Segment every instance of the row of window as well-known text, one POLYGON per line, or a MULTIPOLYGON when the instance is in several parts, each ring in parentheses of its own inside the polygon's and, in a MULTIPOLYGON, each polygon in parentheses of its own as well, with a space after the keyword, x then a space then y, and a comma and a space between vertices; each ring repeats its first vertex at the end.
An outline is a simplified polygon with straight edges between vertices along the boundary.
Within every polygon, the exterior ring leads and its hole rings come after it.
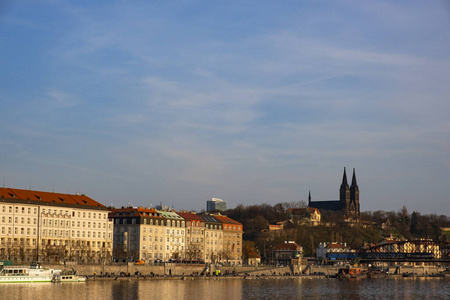
MULTIPOLYGON (((167 251, 171 251, 169 250, 176 251, 182 251, 184 250, 184 246, 171 246, 167 245, 166 248, 167 251)), ((142 249, 144 252, 147 248, 149 251, 153 251, 153 248, 151 244, 147 245, 149 246, 143 244, 142 249)), ((159 250, 161 251, 163 250, 163 246, 161 245, 159 245, 159 250)), ((154 250, 157 251, 158 249, 158 245, 155 245, 154 250)))
MULTIPOLYGON (((85 212, 78 212, 72 211, 72 214, 70 214, 69 210, 55 209, 42 209, 41 212, 43 214, 50 214, 71 216, 73 217, 77 216, 78 218, 99 219, 107 219, 107 213, 85 212)), ((2 212, 7 213, 5 212, 13 213, 13 209, 15 213, 32 214, 36 215, 38 211, 36 207, 15 206, 7 205, 2 205, 2 212)))
MULTIPOLYGON (((77 225, 76 227, 81 227, 85 228, 87 225, 87 228, 91 228, 91 223, 94 230, 96 228, 101 229, 103 226, 103 229, 106 229, 106 223, 104 222, 101 223, 91 222, 72 221, 71 225, 73 226, 71 227, 75 227, 75 224, 77 225)), ((43 222, 43 226, 45 227, 47 226, 52 227, 52 226, 56 227, 60 227, 64 228, 65 227, 70 228, 70 221, 65 222, 62 220, 58 222, 58 220, 48 220, 44 219, 43 222)))
MULTIPOLYGON (((24 238, 19 238, 21 239, 16 238, 12 239, 13 238, 0 238, 0 245, 4 246, 17 245, 36 245, 36 239, 24 238)), ((72 247, 89 246, 101 248, 99 247, 105 247, 106 243, 99 241, 71 241, 72 247)), ((41 239, 41 246, 49 246, 47 245, 56 246, 70 246, 70 240, 61 240, 41 239)), ((107 242, 109 248, 112 244, 107 242)))
MULTIPOLYGON (((96 238, 101 239, 101 238, 105 239, 107 233, 103 232, 99 232, 81 231, 76 231, 72 230, 72 235, 70 235, 70 231, 56 230, 49 229, 48 231, 44 229, 42 232, 42 236, 45 237, 58 237, 62 238, 67 237, 74 237, 81 238, 79 237, 96 238)), ((112 235, 108 234, 109 238, 112 235)))
MULTIPOLYGON (((46 229, 42 229, 42 236, 55 237, 75 237, 75 231, 72 229, 72 235, 70 235, 70 231, 46 229)), ((76 236, 76 237, 101 238, 105 239, 105 232, 100 232, 80 231, 76 231, 76 236)), ((14 227, 14 234, 21 235, 31 235, 35 236, 37 233, 36 228, 14 227)), ((1 234, 12 234, 12 227, 1 227, 1 234)), ((109 238, 112 235, 108 234, 109 238)))
MULTIPOLYGON (((57 227, 66 228, 64 227, 70 228, 70 221, 59 220, 55 220, 49 219, 51 220, 44 219, 41 224, 45 227, 57 227)), ((37 223, 37 218, 14 217, 14 223, 17 224, 25 224, 36 225, 37 223)), ((82 225, 83 229, 87 224, 87 228, 91 228, 91 222, 83 222, 77 221, 77 223, 74 222, 76 221, 72 221, 72 227, 76 227, 75 226, 76 223, 78 228, 82 225)), ((2 216, 1 221, 4 224, 9 223, 13 223, 13 219, 12 217, 8 217, 2 216)), ((92 222, 92 228, 102 228, 101 223, 92 222)), ((106 223, 103 223, 103 229, 106 229, 106 223)))

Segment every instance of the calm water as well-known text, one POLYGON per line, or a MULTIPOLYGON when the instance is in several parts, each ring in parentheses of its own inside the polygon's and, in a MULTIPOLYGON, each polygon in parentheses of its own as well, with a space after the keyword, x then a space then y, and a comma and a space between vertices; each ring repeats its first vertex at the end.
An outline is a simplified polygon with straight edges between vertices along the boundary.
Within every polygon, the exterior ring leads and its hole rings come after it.
POLYGON ((450 299, 450 279, 438 278, 409 278, 387 279, 352 279, 348 280, 328 279, 286 278, 288 279, 255 279, 249 280, 237 279, 215 280, 162 280, 152 281, 148 280, 114 281, 91 281, 84 283, 74 283, 56 284, 48 283, 26 284, 0 284, 0 299, 56 299, 60 300, 81 299, 177 299, 231 299, 235 300, 244 299, 318 299, 322 300, 343 299, 450 299))

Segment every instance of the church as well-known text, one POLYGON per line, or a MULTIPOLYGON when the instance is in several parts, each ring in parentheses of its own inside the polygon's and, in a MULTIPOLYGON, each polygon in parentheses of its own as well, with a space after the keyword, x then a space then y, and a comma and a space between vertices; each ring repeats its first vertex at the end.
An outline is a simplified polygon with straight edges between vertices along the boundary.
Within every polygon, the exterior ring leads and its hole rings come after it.
POLYGON ((340 196, 339 200, 323 201, 311 201, 311 192, 309 192, 308 199, 308 207, 315 208, 319 209, 319 211, 326 210, 338 212, 347 217, 353 217, 358 218, 360 214, 359 191, 356 179, 355 170, 354 168, 350 187, 348 184, 345 166, 344 168, 343 179, 340 188, 340 196))

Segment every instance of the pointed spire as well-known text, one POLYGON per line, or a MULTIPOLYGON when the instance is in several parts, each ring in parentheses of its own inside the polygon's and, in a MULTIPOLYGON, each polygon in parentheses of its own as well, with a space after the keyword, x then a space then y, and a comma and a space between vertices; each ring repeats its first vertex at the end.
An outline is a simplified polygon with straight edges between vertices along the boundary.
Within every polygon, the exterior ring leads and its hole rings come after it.
POLYGON ((344 188, 348 188, 348 185, 346 172, 346 168, 344 167, 343 179, 342 180, 341 189, 344 188))
POLYGON ((309 190, 308 201, 309 206, 311 203, 311 193, 309 190))
POLYGON ((351 187, 354 188, 358 189, 357 180, 356 182, 355 168, 353 168, 353 172, 352 179, 351 187))

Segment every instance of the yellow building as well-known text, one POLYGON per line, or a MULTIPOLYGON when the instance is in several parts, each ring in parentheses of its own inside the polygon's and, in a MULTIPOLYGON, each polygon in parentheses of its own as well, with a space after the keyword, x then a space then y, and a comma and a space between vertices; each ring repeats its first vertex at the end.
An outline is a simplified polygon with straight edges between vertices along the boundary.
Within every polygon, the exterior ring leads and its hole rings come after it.
POLYGON ((242 240, 243 228, 242 224, 226 216, 220 215, 214 215, 215 218, 222 222, 223 226, 223 250, 222 261, 232 264, 242 264, 242 240))
POLYGON ((114 221, 114 259, 123 261, 138 260, 143 260, 148 262, 161 261, 165 260, 166 246, 166 219, 158 212, 154 209, 140 207, 136 208, 130 207, 123 207, 119 209, 112 208, 110 216, 114 221))
POLYGON ((206 214, 204 215, 199 215, 205 222, 205 261, 210 263, 214 263, 221 262, 223 257, 223 223, 211 215, 206 214))
POLYGON ((188 260, 205 260, 205 220, 198 215, 193 213, 186 213, 178 212, 177 214, 181 216, 185 221, 186 232, 185 241, 185 245, 186 245, 184 258, 188 260))

